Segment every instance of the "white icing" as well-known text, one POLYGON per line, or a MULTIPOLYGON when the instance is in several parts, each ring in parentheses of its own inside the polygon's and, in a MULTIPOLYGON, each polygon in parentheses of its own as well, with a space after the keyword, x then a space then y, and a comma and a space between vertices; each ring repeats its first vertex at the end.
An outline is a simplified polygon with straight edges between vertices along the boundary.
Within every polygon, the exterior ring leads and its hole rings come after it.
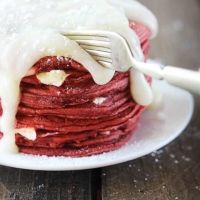
POLYGON ((131 69, 130 75, 131 79, 130 86, 131 92, 134 97, 136 102, 140 102, 140 105, 147 106, 151 104, 153 100, 153 94, 151 88, 150 88, 148 83, 145 79, 144 75, 137 71, 133 69, 131 69))
MULTIPOLYGON (((133 20, 146 24, 151 30, 153 37, 157 31, 157 23, 150 11, 136 1, 124 0, 69 0, 60 0, 55 2, 55 0, 0 0, 0 82, 0 94, 3 111, 3 115, 0 120, 0 126, 1 130, 4 134, 3 138, 0 142, 0 152, 17 152, 17 148, 15 144, 15 116, 20 96, 19 85, 22 78, 28 74, 35 73, 29 70, 38 60, 46 56, 62 56, 71 58, 84 65, 91 74, 96 83, 102 85, 108 83, 114 75, 115 71, 110 69, 105 68, 100 65, 76 43, 63 36, 60 33, 70 30, 85 30, 89 29, 108 30, 116 32, 126 37, 134 53, 135 58, 139 60, 143 60, 142 52, 140 46, 137 36, 129 27, 128 17, 133 20)), ((131 83, 133 88, 137 86, 136 90, 142 88, 140 98, 137 98, 138 92, 133 93, 134 97, 138 103, 143 103, 141 98, 150 98, 151 95, 146 95, 150 90, 141 74, 135 73, 134 77, 135 81, 131 83), (139 85, 145 85, 145 88, 139 85), (137 84, 133 86, 134 82, 137 84)))
POLYGON ((152 86, 153 96, 153 101, 148 108, 148 109, 153 110, 155 110, 161 107, 162 106, 164 101, 163 100, 163 95, 162 90, 161 92, 159 86, 158 88, 158 83, 157 85, 153 80, 152 86))
POLYGON ((34 141, 35 139, 36 141, 37 136, 36 132, 34 128, 21 128, 19 129, 15 129, 15 133, 17 133, 21 135, 27 139, 30 140, 34 141))
POLYGON ((98 97, 94 99, 93 103, 97 105, 101 105, 106 99, 105 97, 98 97))
POLYGON ((121 8, 125 13, 128 18, 134 21, 136 21, 147 26, 151 31, 151 37, 153 38, 157 35, 158 31, 158 23, 156 18, 153 14, 152 12, 139 2, 138 2, 134 0, 108 0, 112 5, 116 6, 116 8, 121 8), (134 4, 133 2, 134 1, 134 4))
POLYGON ((66 71, 60 70, 52 70, 49 72, 43 72, 36 75, 37 79, 42 83, 48 85, 52 85, 58 87, 59 87, 63 84, 65 80, 65 79, 70 75, 65 72, 66 71))

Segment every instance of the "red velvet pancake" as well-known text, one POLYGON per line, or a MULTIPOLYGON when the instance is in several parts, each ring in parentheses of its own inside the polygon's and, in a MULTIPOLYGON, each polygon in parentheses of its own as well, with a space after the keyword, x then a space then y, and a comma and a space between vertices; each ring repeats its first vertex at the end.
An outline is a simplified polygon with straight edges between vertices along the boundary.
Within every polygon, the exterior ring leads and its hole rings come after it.
MULTIPOLYGON (((16 136, 16 142, 21 152, 28 154, 55 156, 68 156, 75 157, 88 156, 118 149, 128 141, 136 128, 141 115, 145 108, 135 103, 130 93, 129 82, 129 73, 122 73, 116 72, 114 78, 107 84, 102 86, 95 84, 91 76, 82 65, 68 58, 46 57, 36 63, 33 67, 37 73, 58 69, 63 70, 69 75, 61 87, 45 85, 39 82, 35 75, 24 78, 21 83, 21 99, 16 117, 17 121, 16 128, 35 128, 37 135, 36 141, 29 140, 17 133, 16 136), (98 97, 102 100, 100 103, 98 97)), ((149 42, 150 32, 145 26, 131 22, 130 27, 138 34, 144 54, 146 57, 149 49, 149 42)))

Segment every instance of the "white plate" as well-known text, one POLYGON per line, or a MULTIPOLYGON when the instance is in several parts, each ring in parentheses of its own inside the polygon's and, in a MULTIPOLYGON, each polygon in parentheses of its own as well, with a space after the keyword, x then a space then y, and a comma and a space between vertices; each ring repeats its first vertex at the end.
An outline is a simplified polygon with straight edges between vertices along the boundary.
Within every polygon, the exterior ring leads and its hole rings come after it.
POLYGON ((166 83, 162 81, 157 81, 153 84, 163 93, 163 101, 162 105, 156 110, 147 110, 143 115, 139 126, 137 130, 132 138, 127 145, 116 151, 110 152, 95 156, 80 158, 49 157, 43 156, 41 157, 21 154, 11 155, 0 155, 0 163, 1 165, 25 169, 38 170, 58 171, 67 170, 75 170, 88 169, 107 166, 124 162, 135 159, 148 154, 166 145, 176 138, 185 128, 189 122, 192 116, 194 106, 194 102, 192 96, 187 92, 171 86, 166 83))

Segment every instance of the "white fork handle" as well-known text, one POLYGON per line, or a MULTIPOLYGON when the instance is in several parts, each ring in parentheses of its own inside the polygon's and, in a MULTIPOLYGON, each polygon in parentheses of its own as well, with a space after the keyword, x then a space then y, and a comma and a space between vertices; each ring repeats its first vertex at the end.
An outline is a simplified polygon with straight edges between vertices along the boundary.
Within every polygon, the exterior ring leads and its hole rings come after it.
POLYGON ((163 78, 171 84, 185 89, 195 93, 200 94, 200 72, 197 72, 180 68, 175 67, 171 66, 167 66, 162 70, 163 74, 163 78))
POLYGON ((163 79, 167 81, 171 84, 181 88, 183 88, 190 91, 195 93, 200 94, 200 72, 188 70, 185 69, 172 66, 167 66, 163 68, 161 68, 161 66, 154 64, 137 61, 133 58, 132 61, 133 66, 132 67, 143 73, 152 77, 156 79, 163 79))

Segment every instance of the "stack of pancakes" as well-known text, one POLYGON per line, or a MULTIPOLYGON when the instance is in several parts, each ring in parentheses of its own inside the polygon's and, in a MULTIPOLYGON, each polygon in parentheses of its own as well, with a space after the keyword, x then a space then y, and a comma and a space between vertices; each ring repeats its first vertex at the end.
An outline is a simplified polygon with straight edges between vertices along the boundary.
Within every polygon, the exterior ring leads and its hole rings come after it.
MULTIPOLYGON (((34 128, 38 137, 34 141, 26 138, 18 133, 16 133, 16 142, 21 152, 29 154, 55 156, 67 156, 76 157, 93 155, 117 149, 123 145, 129 140, 138 124, 141 114, 146 108, 135 103, 130 93, 129 78, 129 72, 124 73, 116 72, 114 77, 107 85, 96 85, 88 71, 80 64, 68 58, 60 57, 45 57, 36 63, 33 68, 37 74, 30 76, 24 78, 21 83, 21 98, 16 118, 16 129, 27 128, 34 128), (35 75, 44 72, 48 72, 52 70, 64 70, 68 76, 60 87, 42 84, 35 75)), ((143 25, 134 22, 130 22, 130 26, 138 35, 145 57, 147 56, 149 48, 149 43, 150 31, 143 25)))

